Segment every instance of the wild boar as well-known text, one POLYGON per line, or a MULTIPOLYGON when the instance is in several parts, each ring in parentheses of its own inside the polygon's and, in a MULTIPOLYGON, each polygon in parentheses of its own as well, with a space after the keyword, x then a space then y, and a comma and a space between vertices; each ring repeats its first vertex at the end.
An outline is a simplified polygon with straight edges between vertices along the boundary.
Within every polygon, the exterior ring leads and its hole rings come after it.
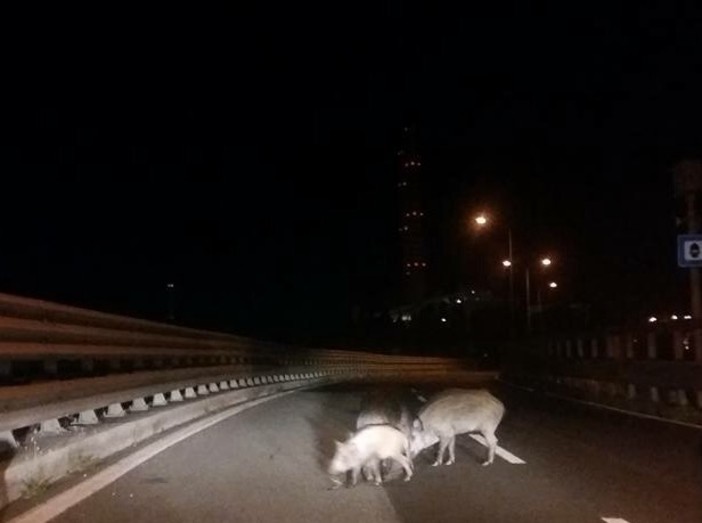
MULTIPOLYGON (((412 460, 409 456, 409 441, 406 435, 396 428, 389 425, 369 425, 359 430, 344 443, 336 441, 336 452, 329 466, 328 471, 331 476, 351 472, 351 485, 357 484, 359 470, 365 465, 373 461, 378 462, 385 459, 393 459, 401 465, 405 473, 405 481, 409 481, 412 476, 413 470, 412 460)), ((378 476, 375 480, 376 484, 380 484, 383 479, 378 476)))
MULTIPOLYGON (((377 392, 366 395, 362 403, 360 412, 356 422, 356 428, 361 429, 367 426, 385 424, 390 425, 400 430, 408 439, 411 435, 412 425, 412 418, 408 409, 399 399, 390 395, 382 395, 377 392)), ((363 477, 368 481, 374 481, 377 485, 382 481, 381 474, 381 461, 372 459, 362 466, 363 477)))
POLYGON ((455 438, 457 434, 472 433, 480 433, 485 439, 488 445, 488 456, 482 465, 490 465, 493 461, 497 446, 496 430, 505 412, 504 404, 486 390, 451 389, 438 394, 421 408, 413 426, 410 445, 410 453, 413 458, 423 449, 439 442, 439 448, 433 466, 441 465, 447 448, 449 453, 448 459, 445 463, 449 465, 455 462, 455 438))

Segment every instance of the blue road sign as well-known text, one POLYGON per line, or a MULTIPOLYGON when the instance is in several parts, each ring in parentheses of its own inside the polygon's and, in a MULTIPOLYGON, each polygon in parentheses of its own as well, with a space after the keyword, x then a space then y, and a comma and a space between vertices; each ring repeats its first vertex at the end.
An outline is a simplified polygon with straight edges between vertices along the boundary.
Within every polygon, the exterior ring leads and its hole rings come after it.
POLYGON ((698 267, 702 266, 702 234, 684 234, 682 235, 678 235, 678 265, 681 267, 698 267))

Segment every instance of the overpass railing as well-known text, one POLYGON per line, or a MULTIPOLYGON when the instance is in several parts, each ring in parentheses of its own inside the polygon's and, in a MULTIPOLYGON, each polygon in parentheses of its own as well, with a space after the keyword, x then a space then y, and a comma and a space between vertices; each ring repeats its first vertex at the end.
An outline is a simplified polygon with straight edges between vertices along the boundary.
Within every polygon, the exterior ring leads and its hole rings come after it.
POLYGON ((0 294, 0 438, 11 447, 17 447, 22 435, 30 431, 59 431, 68 424, 95 424, 104 419, 124 416, 126 412, 142 410, 238 388, 263 387, 286 389, 331 381, 394 376, 427 377, 461 371, 460 361, 441 358, 407 357, 348 351, 313 349, 269 343, 233 335, 186 328, 109 314, 37 300, 0 294))
POLYGON ((671 418, 698 423, 702 422, 702 342, 702 322, 682 319, 661 325, 652 324, 645 327, 613 330, 597 334, 576 334, 541 340, 528 346, 511 350, 505 361, 503 376, 509 380, 555 393, 608 405, 671 418))

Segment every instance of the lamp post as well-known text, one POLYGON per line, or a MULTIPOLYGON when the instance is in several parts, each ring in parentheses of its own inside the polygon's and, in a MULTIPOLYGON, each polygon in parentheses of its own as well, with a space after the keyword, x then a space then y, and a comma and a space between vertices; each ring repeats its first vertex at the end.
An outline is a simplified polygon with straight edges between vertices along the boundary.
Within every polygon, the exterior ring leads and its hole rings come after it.
MULTIPOLYGON (((510 313, 512 324, 514 321, 515 302, 514 285, 513 258, 513 245, 511 228, 507 227, 508 253, 508 258, 502 261, 502 263, 505 268, 509 270, 509 295, 510 313)), ((488 224, 489 219, 485 213, 480 213, 473 219, 477 226, 482 228, 488 224)))
MULTIPOLYGON (((531 302, 530 281, 529 266, 527 265, 525 269, 526 311, 527 309, 527 333, 531 333, 532 329, 532 313, 531 302)), ((543 257, 540 261, 541 268, 547 268, 552 264, 552 260, 548 257, 543 257)), ((541 306, 540 289, 537 288, 537 310, 541 312, 541 306)), ((555 285, 555 281, 550 283, 555 285)))
MULTIPOLYGON (((512 235, 511 228, 507 227, 508 253, 508 258, 502 261, 503 267, 509 270, 510 300, 511 325, 515 324, 515 307, 514 276, 514 264, 512 235)), ((527 333, 531 333, 532 329, 532 317, 533 313, 531 301, 531 277, 529 269, 529 264, 525 264, 525 295, 526 323, 527 333)), ((488 225, 490 221, 488 216, 484 213, 480 213, 472 219, 478 227, 482 228, 488 225)), ((543 270, 548 267, 553 263, 550 257, 546 256, 539 259, 539 264, 543 270)), ((537 286, 537 310, 541 311, 541 303, 540 290, 537 286)), ((556 285, 554 281, 548 286, 556 285)))

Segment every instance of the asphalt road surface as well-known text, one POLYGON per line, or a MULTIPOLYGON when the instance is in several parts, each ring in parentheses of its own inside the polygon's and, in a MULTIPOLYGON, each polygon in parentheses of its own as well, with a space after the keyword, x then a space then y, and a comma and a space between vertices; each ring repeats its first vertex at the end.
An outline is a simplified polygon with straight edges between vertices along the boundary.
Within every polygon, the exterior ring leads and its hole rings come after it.
MULTIPOLYGON (((364 482, 355 487, 334 489, 325 469, 334 449, 334 439, 343 439, 354 427, 363 388, 335 386, 324 389, 299 392, 271 401, 228 418, 169 447, 60 513, 52 520, 58 523, 75 522, 128 523, 193 522, 510 522, 702 523, 702 430, 582 406, 499 385, 491 389, 506 405, 507 413, 497 432, 501 452, 490 467, 480 466, 487 449, 468 435, 458 436, 455 465, 431 467, 435 447, 424 451, 415 461, 415 476, 407 483, 395 468, 382 488, 364 482)), ((402 389, 413 410, 440 387, 422 387, 402 389)), ((44 496, 50 506, 53 493, 68 490, 65 485, 56 487, 44 496)), ((77 485, 90 492, 92 474, 77 485)))

